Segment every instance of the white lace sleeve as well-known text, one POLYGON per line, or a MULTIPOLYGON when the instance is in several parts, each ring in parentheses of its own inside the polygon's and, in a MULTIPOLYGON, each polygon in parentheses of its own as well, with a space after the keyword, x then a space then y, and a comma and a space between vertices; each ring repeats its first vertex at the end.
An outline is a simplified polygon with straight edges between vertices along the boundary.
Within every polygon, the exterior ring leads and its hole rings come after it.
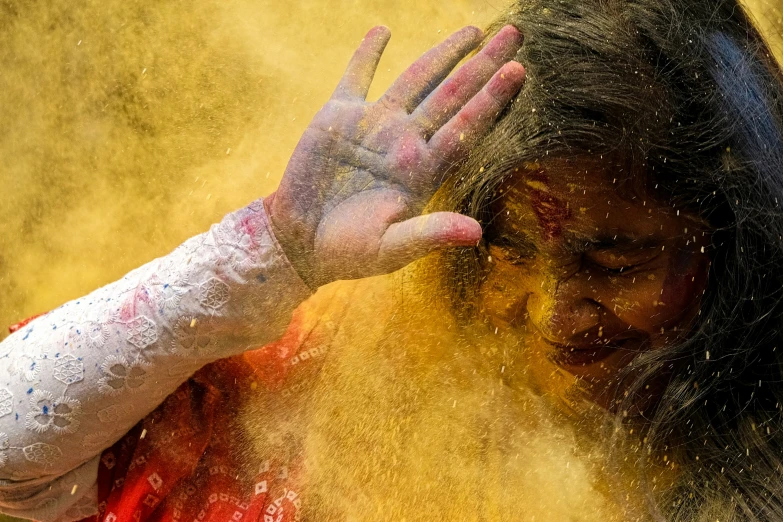
MULTIPOLYGON (((272 234, 261 200, 227 216, 207 233, 191 238, 169 255, 150 262, 116 282, 41 316, 0 343, 0 510, 36 512, 31 504, 53 502, 45 493, 66 474, 94 467, 94 457, 121 437, 200 367, 211 362, 275 340, 284 332, 294 308, 312 293, 289 264, 272 234)), ((92 487, 80 479, 83 493, 92 487)), ((56 512, 73 507, 60 505, 56 512)), ((75 505, 82 494, 72 499, 75 505)))

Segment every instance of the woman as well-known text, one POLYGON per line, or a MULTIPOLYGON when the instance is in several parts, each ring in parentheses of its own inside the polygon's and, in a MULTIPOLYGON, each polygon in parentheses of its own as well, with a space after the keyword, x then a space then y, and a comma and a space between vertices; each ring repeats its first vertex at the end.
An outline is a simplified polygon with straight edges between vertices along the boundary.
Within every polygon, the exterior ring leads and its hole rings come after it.
MULTIPOLYGON (((618 417, 616 461, 638 464, 642 481, 618 483, 650 500, 649 513, 656 518, 779 519, 778 446, 777 275, 765 266, 779 257, 780 77, 761 40, 736 3, 640 2, 521 2, 496 25, 496 36, 457 73, 433 90, 482 37, 476 29, 465 29, 422 58, 374 105, 362 100, 388 35, 382 28, 368 34, 335 94, 302 138, 275 195, 229 216, 213 230, 120 281, 31 322, 2 343, 15 371, 3 378, 3 501, 7 511, 38 518, 80 519, 100 507, 103 519, 295 519, 309 500, 297 489, 311 471, 301 465, 297 442, 277 441, 270 459, 236 457, 229 431, 215 429, 257 384, 289 393, 265 393, 267 423, 295 422, 303 403, 295 394, 317 369, 319 352, 301 348, 318 343, 305 323, 293 327, 282 341, 221 363, 235 382, 213 376, 209 368, 183 383, 198 367, 275 339, 287 325, 284 315, 326 282, 389 273, 434 250, 459 246, 432 259, 461 321, 485 323, 507 341, 522 339, 543 362, 553 361, 568 389, 618 417), (432 214, 418 215, 447 176, 431 205, 432 214), (522 62, 530 77, 512 104, 523 78, 522 62), (145 420, 113 447, 105 450, 141 419, 145 420)), ((481 511, 486 519, 505 519, 514 505, 481 511)))
MULTIPOLYGON (((528 102, 513 106, 482 147, 488 150, 467 167, 472 173, 485 164, 480 182, 455 191, 470 213, 488 219, 485 201, 502 186, 513 166, 546 158, 616 158, 606 180, 627 185, 621 198, 638 211, 638 199, 650 198, 669 206, 660 222, 661 230, 681 228, 681 241, 669 261, 676 265, 657 300, 642 291, 647 303, 635 304, 623 293, 646 276, 645 258, 609 261, 589 254, 579 268, 564 266, 571 282, 555 279, 554 284, 573 284, 580 271, 607 279, 608 288, 597 282, 591 298, 597 308, 622 320, 614 328, 643 330, 642 341, 632 341, 629 355, 607 355, 607 370, 626 386, 622 393, 594 391, 607 406, 643 429, 640 438, 629 437, 626 449, 642 460, 680 467, 674 486, 662 496, 645 487, 658 518, 690 520, 705 516, 720 503, 719 519, 777 520, 783 515, 778 498, 780 455, 780 402, 778 345, 779 283, 771 281, 780 246, 779 216, 781 148, 780 73, 758 34, 733 2, 634 2, 604 4, 600 9, 591 3, 519 8, 527 40, 519 57, 530 73, 521 97, 528 102), (699 279, 706 274, 698 252, 708 254, 710 266, 706 286, 699 279), (673 216, 690 216, 690 223, 670 224, 673 216)), ((507 219, 500 219, 494 249, 518 256, 527 250, 509 248, 507 219)), ((556 343, 579 342, 550 321, 541 334, 556 343)), ((605 206, 609 221, 617 205, 605 206)), ((594 368, 584 376, 595 382, 594 368)), ((585 313, 572 304, 569 313, 585 313)), ((618 332, 621 348, 628 341, 618 332)), ((508 318, 508 309, 494 315, 508 318)), ((488 274, 486 282, 503 276, 488 274)), ((478 272, 461 269, 455 275, 478 272)))

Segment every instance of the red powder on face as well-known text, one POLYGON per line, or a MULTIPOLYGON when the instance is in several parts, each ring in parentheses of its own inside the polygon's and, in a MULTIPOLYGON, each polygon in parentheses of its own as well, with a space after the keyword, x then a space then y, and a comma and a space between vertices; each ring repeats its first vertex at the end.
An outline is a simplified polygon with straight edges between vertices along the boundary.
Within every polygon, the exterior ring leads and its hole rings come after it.
MULTIPOLYGON (((567 205, 546 191, 529 186, 528 191, 531 206, 536 216, 544 238, 546 240, 551 240, 559 237, 562 233, 563 222, 571 217, 571 212, 567 205)), ((548 187, 549 183, 548 176, 541 170, 539 170, 527 175, 528 179, 542 184, 548 187)))

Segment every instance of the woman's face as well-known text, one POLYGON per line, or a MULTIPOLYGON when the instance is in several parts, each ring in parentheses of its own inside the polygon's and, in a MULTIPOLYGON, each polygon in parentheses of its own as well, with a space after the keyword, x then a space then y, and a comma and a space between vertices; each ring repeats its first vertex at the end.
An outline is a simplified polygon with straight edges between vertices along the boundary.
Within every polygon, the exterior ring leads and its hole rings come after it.
POLYGON ((495 218, 485 235, 489 248, 488 275, 480 291, 482 311, 495 327, 524 336, 527 343, 567 372, 582 380, 595 401, 606 404, 613 391, 612 378, 641 350, 655 349, 676 338, 696 312, 707 279, 709 234, 699 219, 643 196, 618 191, 618 181, 626 176, 618 167, 587 161, 553 161, 544 166, 524 165, 504 184, 492 210, 495 218))

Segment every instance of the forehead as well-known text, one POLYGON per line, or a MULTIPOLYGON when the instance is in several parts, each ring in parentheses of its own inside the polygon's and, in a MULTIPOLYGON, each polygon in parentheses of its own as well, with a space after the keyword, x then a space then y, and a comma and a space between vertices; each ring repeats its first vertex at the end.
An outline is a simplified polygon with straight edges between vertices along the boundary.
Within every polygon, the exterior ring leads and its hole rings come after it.
POLYGON ((579 241, 607 236, 617 236, 640 240, 681 234, 688 218, 666 204, 651 199, 640 183, 623 168, 608 161, 569 161, 563 160, 537 164, 526 163, 516 168, 501 186, 493 207, 493 227, 506 233, 514 232, 528 236, 535 241, 553 245, 565 242, 579 241))

